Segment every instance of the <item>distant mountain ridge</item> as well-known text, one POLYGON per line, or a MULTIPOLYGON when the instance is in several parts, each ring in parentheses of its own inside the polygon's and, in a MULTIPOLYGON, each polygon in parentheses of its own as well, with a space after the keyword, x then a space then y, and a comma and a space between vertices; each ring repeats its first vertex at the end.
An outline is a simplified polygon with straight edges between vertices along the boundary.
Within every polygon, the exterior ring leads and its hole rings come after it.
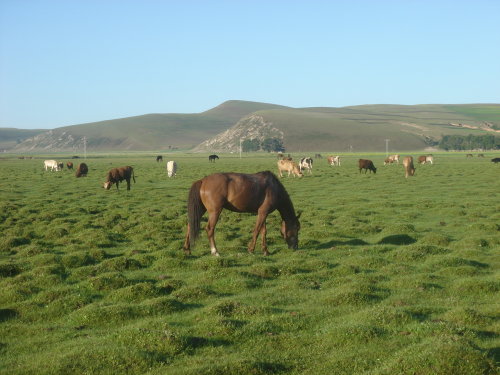
POLYGON ((87 151, 166 151, 176 149, 183 150, 228 152, 237 150, 241 140, 254 138, 279 137, 288 152, 300 151, 329 150, 340 152, 347 151, 385 151, 385 140, 390 139, 391 149, 400 151, 422 149, 436 144, 443 135, 500 134, 500 104, 426 105, 365 105, 335 108, 329 107, 294 108, 266 103, 231 100, 204 112, 193 114, 152 114, 62 127, 50 130, 0 129, 0 149, 21 153, 50 152, 82 152, 85 136, 87 151))

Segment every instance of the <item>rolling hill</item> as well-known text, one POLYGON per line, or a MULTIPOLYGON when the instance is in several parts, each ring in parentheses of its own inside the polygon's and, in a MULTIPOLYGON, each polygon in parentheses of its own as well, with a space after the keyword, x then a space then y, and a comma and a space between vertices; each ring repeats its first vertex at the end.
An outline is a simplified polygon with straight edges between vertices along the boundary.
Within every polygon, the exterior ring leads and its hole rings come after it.
POLYGON ((87 151, 156 151, 177 149, 199 151, 237 151, 241 139, 278 137, 282 139, 287 151, 301 151, 330 150, 339 152, 350 151, 385 151, 385 140, 390 139, 390 149, 399 151, 423 149, 436 144, 443 135, 454 134, 500 134, 500 104, 434 105, 367 105, 337 108, 324 107, 310 108, 296 108, 264 103, 241 101, 227 101, 212 109, 198 114, 152 114, 64 127, 41 132, 12 146, 10 150, 14 152, 77 152, 83 150, 83 137, 87 142, 87 151))

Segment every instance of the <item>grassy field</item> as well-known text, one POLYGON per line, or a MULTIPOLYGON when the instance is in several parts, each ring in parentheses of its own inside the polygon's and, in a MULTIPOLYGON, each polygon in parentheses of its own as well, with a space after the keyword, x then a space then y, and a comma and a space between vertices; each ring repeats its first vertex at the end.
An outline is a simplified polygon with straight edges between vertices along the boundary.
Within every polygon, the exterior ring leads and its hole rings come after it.
POLYGON ((43 172, 43 159, 0 158, 0 374, 277 374, 450 375, 497 374, 500 354, 499 293, 500 208, 499 189, 500 166, 490 162, 492 152, 484 159, 451 154, 435 154, 435 165, 417 166, 415 177, 405 179, 402 165, 383 166, 384 154, 347 154, 339 167, 329 167, 324 159, 315 160, 313 175, 282 180, 298 211, 302 211, 299 251, 288 250, 279 233, 279 216, 276 212, 268 218, 269 257, 263 257, 258 246, 254 256, 245 252, 256 217, 224 211, 215 232, 221 258, 211 257, 204 232, 189 257, 181 251, 185 233, 187 192, 192 182, 216 171, 254 172, 264 170, 276 171, 276 159, 270 155, 222 155, 218 163, 208 163, 205 155, 178 154, 156 163, 153 155, 93 155, 86 160, 90 170, 87 178, 75 178, 73 171, 43 172), (137 180, 130 191, 105 190, 100 187, 109 168, 132 164, 137 180), (357 158, 372 158, 378 174, 358 174, 357 158), (178 176, 168 180, 164 162, 175 159, 179 166, 178 176))

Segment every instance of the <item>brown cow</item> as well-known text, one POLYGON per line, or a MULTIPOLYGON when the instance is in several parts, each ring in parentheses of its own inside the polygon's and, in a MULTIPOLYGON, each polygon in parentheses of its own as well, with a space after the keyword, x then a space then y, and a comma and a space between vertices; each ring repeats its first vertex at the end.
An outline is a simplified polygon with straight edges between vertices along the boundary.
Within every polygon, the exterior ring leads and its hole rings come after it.
POLYGON ((282 159, 277 162, 279 174, 280 177, 283 177, 282 172, 282 171, 286 171, 288 172, 288 176, 290 176, 291 172, 294 176, 302 177, 303 175, 298 166, 296 163, 290 160, 282 159))
POLYGON ((88 172, 88 166, 84 163, 80 163, 77 168, 75 176, 78 178, 79 177, 86 177, 88 172))
POLYGON ((359 167, 359 171, 361 174, 361 170, 364 169, 365 169, 365 174, 366 174, 368 170, 369 170, 375 174, 377 169, 378 168, 375 168, 373 163, 371 160, 363 159, 359 159, 358 163, 359 167))
POLYGON ((108 172, 106 182, 102 185, 106 190, 110 189, 114 182, 118 191, 119 189, 119 183, 124 180, 127 182, 127 190, 130 190, 130 182, 131 176, 135 184, 135 177, 133 172, 133 168, 130 166, 123 166, 125 167, 113 168, 108 172))
POLYGON ((415 172, 415 168, 413 162, 413 157, 411 156, 405 156, 403 160, 403 164, 405 171, 405 178, 408 178, 408 176, 414 176, 415 172))
POLYGON ((66 165, 68 170, 73 169, 73 163, 71 162, 67 162, 67 163, 66 165))
POLYGON ((473 156, 473 155, 469 153, 470 154, 466 154, 466 157, 469 158, 469 157, 472 158, 473 156))

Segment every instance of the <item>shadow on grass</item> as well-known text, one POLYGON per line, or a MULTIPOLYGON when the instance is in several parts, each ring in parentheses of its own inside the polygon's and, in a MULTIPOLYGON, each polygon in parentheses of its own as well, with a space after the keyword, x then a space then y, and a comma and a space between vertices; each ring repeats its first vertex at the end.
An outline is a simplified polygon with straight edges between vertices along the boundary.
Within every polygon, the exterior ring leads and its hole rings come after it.
POLYGON ((405 234, 396 234, 398 235, 393 235, 387 236, 381 239, 378 243, 381 244, 402 245, 407 245, 412 244, 416 242, 416 239, 413 238, 405 234))
POLYGON ((6 321, 10 319, 16 318, 18 316, 18 312, 16 310, 10 309, 0 309, 0 322, 6 321))
POLYGON ((497 346, 497 347, 492 348, 488 350, 488 355, 491 359, 492 357, 496 362, 500 362, 500 347, 497 346))
POLYGON ((317 250, 330 249, 337 246, 361 246, 370 244, 360 239, 349 239, 351 240, 344 241, 334 240, 323 243, 321 243, 315 247, 317 250))

